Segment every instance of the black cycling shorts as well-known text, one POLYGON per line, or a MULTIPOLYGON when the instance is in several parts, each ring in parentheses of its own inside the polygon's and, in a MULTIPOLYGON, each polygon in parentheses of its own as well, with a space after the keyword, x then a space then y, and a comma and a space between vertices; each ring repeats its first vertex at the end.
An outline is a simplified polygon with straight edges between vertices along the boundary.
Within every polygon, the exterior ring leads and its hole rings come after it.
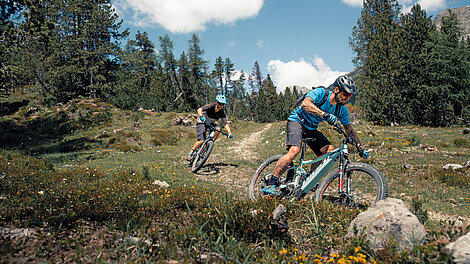
POLYGON ((304 138, 313 138, 314 140, 308 142, 308 146, 312 149, 317 156, 320 156, 324 154, 319 150, 323 147, 327 145, 331 145, 331 143, 324 134, 317 130, 310 130, 303 127, 299 122, 287 120, 287 139, 286 146, 287 150, 292 146, 296 146, 301 147, 303 137, 304 138))
MULTIPOLYGON (((205 123, 198 123, 197 121, 196 125, 197 139, 198 141, 205 140, 207 136, 206 133, 206 127, 205 123)), ((217 129, 220 128, 219 126, 213 123, 212 125, 214 125, 217 129)))

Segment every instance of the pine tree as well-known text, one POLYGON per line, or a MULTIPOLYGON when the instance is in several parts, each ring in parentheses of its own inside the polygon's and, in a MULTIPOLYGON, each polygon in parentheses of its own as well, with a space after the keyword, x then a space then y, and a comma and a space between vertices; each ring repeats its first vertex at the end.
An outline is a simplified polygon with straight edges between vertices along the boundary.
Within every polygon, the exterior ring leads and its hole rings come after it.
POLYGON ((162 64, 164 75, 164 81, 162 82, 166 84, 166 86, 160 89, 167 89, 168 98, 166 111, 174 111, 176 107, 176 100, 180 95, 182 89, 179 84, 177 76, 177 70, 176 61, 173 52, 174 44, 167 33, 163 37, 159 36, 160 46, 159 58, 162 64))
POLYGON ((218 93, 223 94, 224 94, 224 76, 223 78, 224 70, 224 64, 223 60, 221 56, 220 56, 216 58, 214 66, 214 69, 211 74, 211 77, 215 79, 217 84, 218 89, 218 93))
POLYGON ((226 96, 230 97, 233 92, 233 87, 231 79, 234 69, 234 65, 230 59, 230 58, 226 57, 224 61, 224 77, 225 79, 224 92, 226 96))
POLYGON ((255 62, 252 73, 249 77, 249 84, 251 88, 251 94, 257 94, 260 90, 262 86, 262 73, 261 73, 259 65, 257 61, 255 61, 255 62))
POLYGON ((22 40, 18 48, 18 54, 22 54, 19 63, 25 70, 23 78, 31 82, 38 83, 42 89, 43 93, 50 96, 52 102, 65 101, 78 96, 99 96, 102 90, 112 79, 112 74, 117 65, 113 59, 118 57, 119 46, 115 43, 127 35, 127 30, 121 33, 119 30, 121 23, 108 0, 101 0, 91 1, 79 0, 71 2, 67 1, 47 1, 26 1, 24 16, 19 19, 18 32, 22 40))
POLYGON ((187 112, 195 110, 197 107, 196 92, 193 88, 191 82, 191 73, 188 59, 184 52, 183 51, 178 62, 178 74, 183 93, 179 99, 182 103, 178 106, 178 110, 187 112))
POLYGON ((403 51, 400 57, 402 68, 399 79, 401 80, 400 87, 402 101, 401 99, 402 108, 400 112, 401 121, 408 123, 419 124, 421 121, 420 111, 423 106, 417 95, 421 85, 425 82, 424 77, 425 62, 422 55, 425 47, 425 43, 430 40, 431 34, 436 33, 436 28, 430 17, 427 16, 425 11, 421 9, 420 5, 417 4, 412 7, 411 12, 403 16, 401 21, 402 43, 403 51))
POLYGON ((140 108, 149 109, 156 109, 160 103, 154 95, 154 91, 155 85, 154 80, 157 73, 157 60, 154 48, 154 44, 150 41, 146 32, 142 33, 138 31, 135 40, 128 40, 127 44, 122 52, 121 61, 121 66, 116 73, 116 82, 112 89, 105 90, 104 96, 120 107, 131 109, 136 109, 140 108))
POLYGON ((208 103, 214 99, 217 91, 210 88, 209 84, 205 81, 209 78, 207 78, 206 74, 208 66, 207 67, 208 62, 204 60, 202 56, 204 55, 205 51, 201 48, 200 43, 200 39, 197 34, 193 34, 191 38, 188 41, 188 52, 189 62, 191 73, 191 81, 193 86, 196 91, 196 97, 199 105, 203 105, 208 103))
POLYGON ((278 106, 278 96, 276 91, 276 87, 275 87, 269 74, 268 74, 266 79, 262 81, 262 85, 258 95, 255 100, 256 100, 255 105, 255 121, 262 122, 272 122, 277 120, 278 106))
POLYGON ((432 39, 426 43, 426 49, 422 56, 425 63, 424 80, 422 85, 418 91, 418 101, 422 102, 419 114, 423 124, 434 126, 442 126, 454 124, 457 122, 463 123, 468 122, 465 115, 468 111, 470 96, 470 71, 469 52, 463 39, 463 33, 456 15, 449 10, 449 16, 443 18, 440 33, 432 35, 432 39))
POLYGON ((367 118, 375 123, 384 124, 396 123, 399 119, 400 107, 400 92, 398 88, 400 67, 399 56, 402 51, 400 44, 399 24, 400 12, 400 7, 395 0, 366 0, 361 13, 361 17, 353 30, 353 35, 350 41, 350 45, 356 53, 354 60, 355 64, 363 67, 362 81, 361 85, 361 93, 358 99, 360 104, 364 107, 367 118))

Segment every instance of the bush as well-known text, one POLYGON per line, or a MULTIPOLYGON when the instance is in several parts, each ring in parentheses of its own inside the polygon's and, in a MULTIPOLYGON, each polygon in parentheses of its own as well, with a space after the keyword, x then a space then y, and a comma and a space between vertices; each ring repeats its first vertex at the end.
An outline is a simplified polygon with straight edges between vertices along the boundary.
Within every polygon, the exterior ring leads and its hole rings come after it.
POLYGON ((455 146, 460 147, 466 148, 470 148, 470 140, 463 138, 457 138, 453 140, 455 141, 454 142, 455 146))
POLYGON ((176 145, 179 140, 176 134, 164 129, 157 129, 151 132, 152 139, 152 143, 156 146, 167 145, 176 145))

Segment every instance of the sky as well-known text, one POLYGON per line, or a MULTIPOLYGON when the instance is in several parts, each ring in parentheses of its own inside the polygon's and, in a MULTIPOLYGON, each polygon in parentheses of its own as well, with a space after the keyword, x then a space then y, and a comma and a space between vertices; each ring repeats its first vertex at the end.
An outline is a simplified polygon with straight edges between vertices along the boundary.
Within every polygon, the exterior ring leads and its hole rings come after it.
MULTIPOLYGON (((309 87, 322 85, 327 86, 333 82, 335 78, 354 69, 352 59, 354 54, 348 43, 352 30, 360 17, 363 0, 112 0, 111 2, 123 23, 122 28, 129 28, 130 38, 134 39, 137 32, 146 32, 158 51, 160 36, 169 35, 174 44, 174 53, 176 58, 188 50, 188 41, 195 32, 200 38, 200 45, 205 51, 203 58, 208 61, 210 70, 214 70, 214 64, 217 57, 230 58, 236 71, 243 71, 246 76, 253 71, 254 62, 258 62, 263 78, 269 74, 278 90, 282 91, 288 86, 295 85, 309 87)), ((433 16, 446 9, 470 5, 470 0, 398 0, 404 12, 408 12, 415 3, 419 3, 428 14, 433 16)))

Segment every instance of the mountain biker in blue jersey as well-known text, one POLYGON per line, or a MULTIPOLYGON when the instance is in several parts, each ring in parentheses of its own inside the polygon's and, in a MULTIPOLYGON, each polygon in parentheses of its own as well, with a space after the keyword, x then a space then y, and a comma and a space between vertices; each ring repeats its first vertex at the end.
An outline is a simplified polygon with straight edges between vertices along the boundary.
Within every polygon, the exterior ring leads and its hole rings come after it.
POLYGON ((333 85, 334 89, 331 93, 323 88, 319 88, 313 89, 307 93, 300 106, 293 110, 287 120, 287 147, 288 153, 281 157, 277 163, 267 186, 262 189, 263 194, 276 195, 277 191, 278 179, 286 170, 294 158, 298 155, 301 150, 302 138, 314 138, 315 140, 308 143, 309 146, 318 157, 335 149, 335 148, 322 132, 317 130, 319 123, 326 121, 332 125, 336 125, 339 120, 347 133, 359 147, 359 155, 364 158, 368 158, 369 154, 366 150, 362 149, 360 141, 356 133, 353 129, 350 123, 348 110, 345 105, 353 94, 357 94, 358 90, 356 85, 352 78, 346 75, 342 75, 336 79, 333 85))
MULTIPOLYGON (((223 123, 225 128, 229 135, 228 138, 233 138, 230 126, 229 126, 226 115, 223 109, 227 101, 225 95, 216 95, 216 102, 209 104, 207 104, 197 109, 198 116, 199 116, 196 122, 197 139, 188 155, 187 154, 186 160, 190 161, 192 155, 202 144, 206 138, 206 130, 207 124, 212 124, 219 119, 221 119, 223 123)), ((215 132, 214 139, 216 140, 220 132, 215 132)), ((219 126, 215 125, 217 130, 221 130, 219 126)))

